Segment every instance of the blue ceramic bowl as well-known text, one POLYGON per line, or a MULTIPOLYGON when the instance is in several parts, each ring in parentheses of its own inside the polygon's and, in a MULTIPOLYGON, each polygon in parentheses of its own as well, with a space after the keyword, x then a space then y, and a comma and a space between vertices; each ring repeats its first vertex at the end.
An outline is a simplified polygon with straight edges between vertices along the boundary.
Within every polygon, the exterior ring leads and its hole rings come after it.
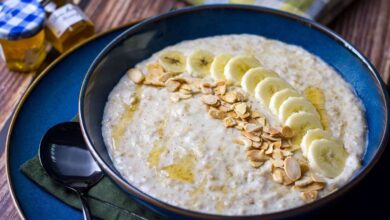
MULTIPOLYGON (((79 103, 79 109, 80 121, 85 139, 94 157, 105 172, 109 176, 135 199, 161 214, 171 217, 194 218, 205 218, 220 219, 228 216, 212 215, 190 211, 167 204, 144 193, 126 181, 115 168, 109 156, 101 134, 101 124, 105 103, 110 92, 125 72, 129 68, 167 46, 187 40, 218 35, 247 33, 261 36, 300 46, 321 58, 338 72, 354 89, 364 104, 366 111, 365 115, 368 128, 366 151, 362 159, 362 167, 355 174, 349 183, 334 193, 304 206, 271 214, 260 215, 265 218, 279 218, 295 216, 308 212, 337 198, 349 190, 366 176, 381 155, 386 145, 389 127, 388 117, 389 113, 389 102, 387 93, 379 75, 367 59, 350 44, 327 28, 306 19, 282 12, 258 7, 238 5, 215 5, 188 8, 168 13, 145 21, 129 29, 110 43, 99 55, 92 64, 85 78, 81 91, 79 103)), ((231 216, 228 218, 236 218, 240 217, 253 218, 261 216, 231 216)))

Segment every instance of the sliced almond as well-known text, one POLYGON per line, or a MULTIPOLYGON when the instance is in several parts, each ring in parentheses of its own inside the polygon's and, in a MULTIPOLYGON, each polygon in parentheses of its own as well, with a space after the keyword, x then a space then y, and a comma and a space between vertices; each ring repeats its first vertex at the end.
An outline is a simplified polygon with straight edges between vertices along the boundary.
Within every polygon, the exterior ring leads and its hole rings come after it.
POLYGON ((281 148, 282 146, 282 141, 280 140, 278 141, 273 142, 273 146, 276 148, 281 148))
POLYGON ((227 85, 223 85, 216 87, 214 90, 215 94, 222 95, 224 95, 225 94, 227 89, 226 86, 227 85))
POLYGON ((181 84, 180 82, 172 80, 168 80, 165 84, 166 88, 171 92, 175 92, 176 91, 180 88, 181 84))
POLYGON ((317 199, 318 195, 318 191, 304 191, 306 192, 302 192, 300 195, 303 200, 308 203, 311 202, 315 201, 317 199))
POLYGON ((179 92, 178 94, 181 100, 182 99, 188 99, 192 97, 192 94, 186 93, 188 92, 182 93, 184 92, 179 92))
POLYGON ((247 111, 247 104, 245 103, 240 103, 236 105, 235 106, 234 110, 237 114, 241 115, 244 115, 247 111))
POLYGON ((269 145, 268 149, 265 151, 265 154, 270 155, 273 153, 273 145, 269 145))
POLYGON ((272 177, 275 182, 279 183, 283 183, 283 170, 279 168, 278 169, 274 169, 273 174, 272 172, 272 177))
POLYGON ((325 184, 321 183, 314 182, 310 184, 305 186, 293 186, 293 189, 297 191, 304 192, 319 190, 323 189, 325 184))
POLYGON ((173 73, 164 73, 160 76, 159 77, 159 81, 164 82, 165 82, 174 76, 176 75, 173 73))
POLYGON ((298 180, 301 176, 301 170, 300 166, 298 162, 295 158, 291 157, 287 157, 284 161, 284 169, 286 173, 286 174, 290 179, 294 181, 298 180))
POLYGON ((261 116, 261 114, 260 113, 256 111, 252 111, 251 116, 252 118, 257 119, 255 118, 260 118, 261 116))
POLYGON ((283 159, 283 156, 280 150, 281 149, 274 149, 272 153, 272 157, 275 159, 283 159))
POLYGON ((257 168, 261 167, 264 163, 265 162, 251 161, 252 160, 249 161, 250 165, 254 168, 257 168))
POLYGON ((180 88, 180 89, 185 90, 192 92, 192 88, 187 84, 182 84, 180 88))
POLYGON ((280 159, 274 159, 273 158, 272 163, 274 167, 282 168, 284 165, 284 161, 280 159))
POLYGON ((247 156, 249 160, 259 162, 264 162, 269 159, 266 155, 265 155, 263 150, 251 150, 247 151, 247 156))
POLYGON ((294 135, 293 130, 288 126, 283 126, 281 130, 281 133, 284 138, 292 138, 294 135))
POLYGON ((235 103, 237 99, 237 97, 235 93, 231 92, 227 92, 223 97, 223 100, 229 103, 235 103))
POLYGON ((210 108, 209 112, 208 110, 208 115, 213 118, 218 119, 222 119, 226 117, 226 113, 213 108, 210 108))
POLYGON ((130 80, 134 82, 136 84, 141 84, 144 80, 145 78, 142 72, 141 71, 141 70, 134 68, 128 70, 127 74, 130 80))
POLYGON ((325 180, 321 177, 312 172, 311 171, 310 176, 314 182, 321 183, 325 183, 325 180))
POLYGON ((217 104, 219 100, 217 96, 213 95, 203 95, 201 98, 202 102, 208 105, 213 106, 217 105, 217 104))
POLYGON ((169 80, 171 80, 176 81, 182 84, 188 83, 190 82, 186 79, 182 77, 178 76, 176 77, 174 77, 169 80))
POLYGON ((252 145, 253 148, 260 149, 262 143, 257 142, 253 142, 252 145))
POLYGON ((250 117, 250 113, 248 112, 242 115, 239 115, 240 118, 245 120, 249 118, 250 117))
POLYGON ((258 118, 257 119, 257 120, 261 126, 265 127, 266 125, 266 119, 262 117, 258 118))
POLYGON ((236 93, 237 101, 238 101, 242 102, 247 100, 247 98, 242 92, 238 91, 236 93))
POLYGON ((261 149, 267 150, 269 146, 269 143, 264 141, 263 140, 261 147, 261 149))
POLYGON ((284 157, 288 157, 293 155, 294 154, 290 151, 285 150, 281 150, 281 152, 284 157))
POLYGON ((258 142, 260 141, 260 137, 254 135, 254 134, 244 131, 243 131, 240 133, 249 139, 253 141, 258 142))
POLYGON ((233 110, 232 112, 228 112, 228 114, 227 115, 233 118, 238 118, 238 116, 233 110))
POLYGON ((213 90, 211 88, 207 87, 201 87, 201 92, 204 94, 212 94, 213 92, 213 90))
POLYGON ((234 118, 230 117, 226 117, 223 121, 224 122, 224 126, 227 127, 233 127, 237 124, 234 118))
POLYGON ((306 176, 302 178, 296 181, 295 181, 294 185, 299 187, 303 187, 308 185, 314 182, 313 181, 311 178, 312 177, 308 177, 306 176))
POLYGON ((243 136, 241 136, 240 139, 243 143, 244 147, 248 149, 251 147, 252 147, 253 143, 251 140, 243 136))

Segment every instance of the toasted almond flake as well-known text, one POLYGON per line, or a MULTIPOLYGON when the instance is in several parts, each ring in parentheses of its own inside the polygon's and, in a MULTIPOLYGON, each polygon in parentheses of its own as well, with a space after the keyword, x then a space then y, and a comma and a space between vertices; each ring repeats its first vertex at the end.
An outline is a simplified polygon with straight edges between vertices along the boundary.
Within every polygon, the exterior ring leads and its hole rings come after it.
POLYGON ((272 153, 272 157, 275 159, 282 159, 283 157, 281 153, 280 149, 274 149, 272 153))
POLYGON ((283 126, 281 130, 281 133, 284 138, 292 138, 294 135, 293 130, 288 126, 283 126))
POLYGON ((263 150, 259 150, 253 149, 255 150, 251 150, 247 151, 247 156, 249 160, 259 162, 264 162, 268 160, 269 158, 265 155, 263 150))
POLYGON ((163 73, 158 79, 160 80, 158 81, 165 82, 171 78, 176 74, 173 73, 163 73))
POLYGON ((175 102, 179 102, 180 101, 180 97, 179 94, 175 93, 173 93, 173 95, 172 93, 170 97, 171 101, 175 102))
POLYGON ((249 118, 250 117, 250 113, 248 112, 242 115, 239 115, 240 118, 245 120, 249 118))
POLYGON ((282 155, 285 157, 291 156, 294 154, 292 152, 285 150, 281 150, 282 155))
POLYGON ((265 151, 265 154, 269 155, 273 153, 273 145, 269 145, 268 149, 265 151))
POLYGON ((279 168, 277 169, 275 169, 272 174, 272 177, 275 182, 279 183, 283 183, 283 170, 279 168))
POLYGON ((294 185, 300 187, 306 186, 314 182, 313 181, 311 178, 312 177, 308 177, 306 176, 304 177, 299 180, 295 181, 294 185))
POLYGON ((244 131, 243 131, 240 133, 249 139, 253 141, 258 142, 260 141, 260 137, 256 136, 251 133, 244 131))
POLYGON ((290 179, 294 181, 298 180, 301 176, 301 170, 300 166, 298 162, 295 158, 291 157, 287 157, 284 161, 284 167, 286 174, 290 179))
POLYGON ((222 119, 226 117, 226 113, 213 108, 209 108, 211 109, 208 111, 209 116, 216 119, 222 119))
POLYGON ((158 75, 162 75, 164 72, 163 68, 160 64, 156 63, 157 64, 149 64, 147 65, 147 69, 148 73, 158 75))
POLYGON ((265 118, 261 117, 259 118, 257 118, 257 120, 261 126, 265 127, 266 126, 266 122, 265 118))
POLYGON ((264 163, 264 162, 253 161, 249 161, 250 165, 254 168, 258 168, 262 166, 264 163))
POLYGON ((240 103, 236 105, 235 106, 234 111, 239 115, 244 115, 247 111, 247 104, 245 103, 240 103))
POLYGON ((182 77, 178 76, 176 77, 174 77, 169 80, 171 80, 176 81, 182 84, 186 83, 190 83, 187 81, 188 80, 182 77))
POLYGON ((272 163, 274 167, 277 167, 282 168, 284 165, 284 161, 280 159, 274 159, 273 161, 272 159, 272 163))
POLYGON ((249 139, 243 136, 241 136, 240 139, 243 143, 244 147, 248 149, 253 145, 253 142, 249 139))
POLYGON ((325 180, 321 177, 312 172, 311 171, 310 176, 314 182, 321 183, 325 183, 325 180))
POLYGON ((144 80, 145 78, 142 72, 141 71, 141 70, 134 68, 130 69, 129 69, 127 73, 129 79, 132 81, 136 84, 141 84, 144 80))
POLYGON ((261 145, 261 143, 257 142, 253 142, 252 145, 253 148, 260 149, 261 145))
POLYGON ((202 102, 208 105, 214 106, 217 105, 217 104, 219 100, 217 96, 213 95, 203 95, 201 98, 202 102))
POLYGON ((247 98, 242 92, 238 91, 236 93, 237 101, 243 102, 247 100, 247 98))
POLYGON ((264 130, 266 131, 265 132, 269 133, 270 136, 274 138, 278 138, 281 137, 281 133, 277 130, 273 128, 268 128, 264 130))
POLYGON ((192 94, 185 93, 179 92, 178 94, 181 100, 182 99, 188 99, 192 97, 192 94))
POLYGON ((316 200, 318 196, 318 191, 304 191, 306 192, 302 192, 300 195, 303 200, 308 203, 312 202, 316 200))
POLYGON ((251 117, 255 119, 258 118, 262 117, 261 116, 261 114, 260 113, 256 111, 252 111, 251 113, 251 117))
POLYGON ((301 169, 302 173, 304 173, 310 170, 310 168, 308 162, 305 158, 299 158, 298 162, 299 162, 301 169))
POLYGON ((213 92, 214 91, 210 88, 206 87, 201 87, 201 92, 204 94, 212 94, 213 92))
POLYGON ((319 190, 323 189, 324 187, 324 183, 320 183, 314 182, 310 184, 305 186, 293 186, 293 189, 297 191, 304 192, 319 190))
POLYGON ((168 91, 173 92, 177 91, 180 87, 181 85, 182 84, 177 81, 172 80, 168 80, 165 84, 165 85, 168 90, 168 91))
POLYGON ((215 88, 216 86, 216 84, 212 83, 204 82, 202 85, 203 87, 208 88, 215 88))
POLYGON ((225 106, 221 105, 220 107, 219 105, 219 110, 224 112, 228 112, 231 110, 225 106))
POLYGON ((228 116, 232 117, 233 118, 238 118, 238 116, 233 110, 232 112, 228 112, 228 116))
POLYGON ((226 88, 227 90, 226 85, 222 85, 217 87, 214 89, 214 92, 219 95, 224 95, 226 92, 226 88))
POLYGON ((182 84, 180 88, 180 89, 185 90, 192 92, 192 88, 187 84, 182 84))
POLYGON ((166 85, 162 82, 158 81, 154 79, 148 79, 147 75, 144 81, 144 85, 152 86, 157 87, 163 87, 166 85))
POLYGON ((262 138, 273 142, 279 141, 282 139, 274 137, 273 137, 266 133, 263 133, 261 136, 262 138))
POLYGON ((226 117, 223 121, 224 122, 224 126, 227 127, 233 127, 237 124, 234 118, 230 117, 226 117))
POLYGON ((180 88, 179 90, 179 94, 180 93, 188 95, 192 95, 192 91, 191 91, 184 89, 180 88))
POLYGON ((235 93, 231 92, 227 92, 223 97, 223 100, 229 103, 235 103, 237 99, 237 97, 235 93))
POLYGON ((270 144, 267 142, 263 141, 261 147, 261 149, 266 150, 267 150, 270 144))
POLYGON ((282 146, 282 141, 280 140, 278 141, 273 142, 273 146, 276 148, 281 148, 282 146))

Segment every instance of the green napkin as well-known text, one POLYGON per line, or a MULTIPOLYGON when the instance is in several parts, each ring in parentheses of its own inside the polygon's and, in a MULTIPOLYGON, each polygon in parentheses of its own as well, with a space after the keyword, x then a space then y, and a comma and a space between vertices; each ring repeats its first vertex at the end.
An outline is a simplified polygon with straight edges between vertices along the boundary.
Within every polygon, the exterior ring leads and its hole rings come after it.
MULTIPOLYGON (((130 198, 128 194, 120 189, 120 188, 107 177, 103 177, 101 181, 91 188, 88 193, 88 202, 93 216, 102 219, 127 219, 140 219, 144 218, 149 219, 162 219, 162 217, 146 209, 130 198)), ((58 184, 47 175, 41 165, 37 156, 36 156, 23 164, 20 168, 23 174, 25 175, 45 190, 72 207, 80 209, 81 205, 78 195, 74 192, 58 184)))

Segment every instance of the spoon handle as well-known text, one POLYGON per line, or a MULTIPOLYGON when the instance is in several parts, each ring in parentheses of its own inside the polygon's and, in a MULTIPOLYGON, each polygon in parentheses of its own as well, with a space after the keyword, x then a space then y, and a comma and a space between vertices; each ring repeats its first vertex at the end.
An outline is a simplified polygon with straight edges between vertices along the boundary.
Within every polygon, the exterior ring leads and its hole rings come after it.
POLYGON ((82 208, 84 220, 91 220, 91 216, 90 211, 88 204, 87 199, 84 194, 83 192, 78 192, 82 205, 82 208))

